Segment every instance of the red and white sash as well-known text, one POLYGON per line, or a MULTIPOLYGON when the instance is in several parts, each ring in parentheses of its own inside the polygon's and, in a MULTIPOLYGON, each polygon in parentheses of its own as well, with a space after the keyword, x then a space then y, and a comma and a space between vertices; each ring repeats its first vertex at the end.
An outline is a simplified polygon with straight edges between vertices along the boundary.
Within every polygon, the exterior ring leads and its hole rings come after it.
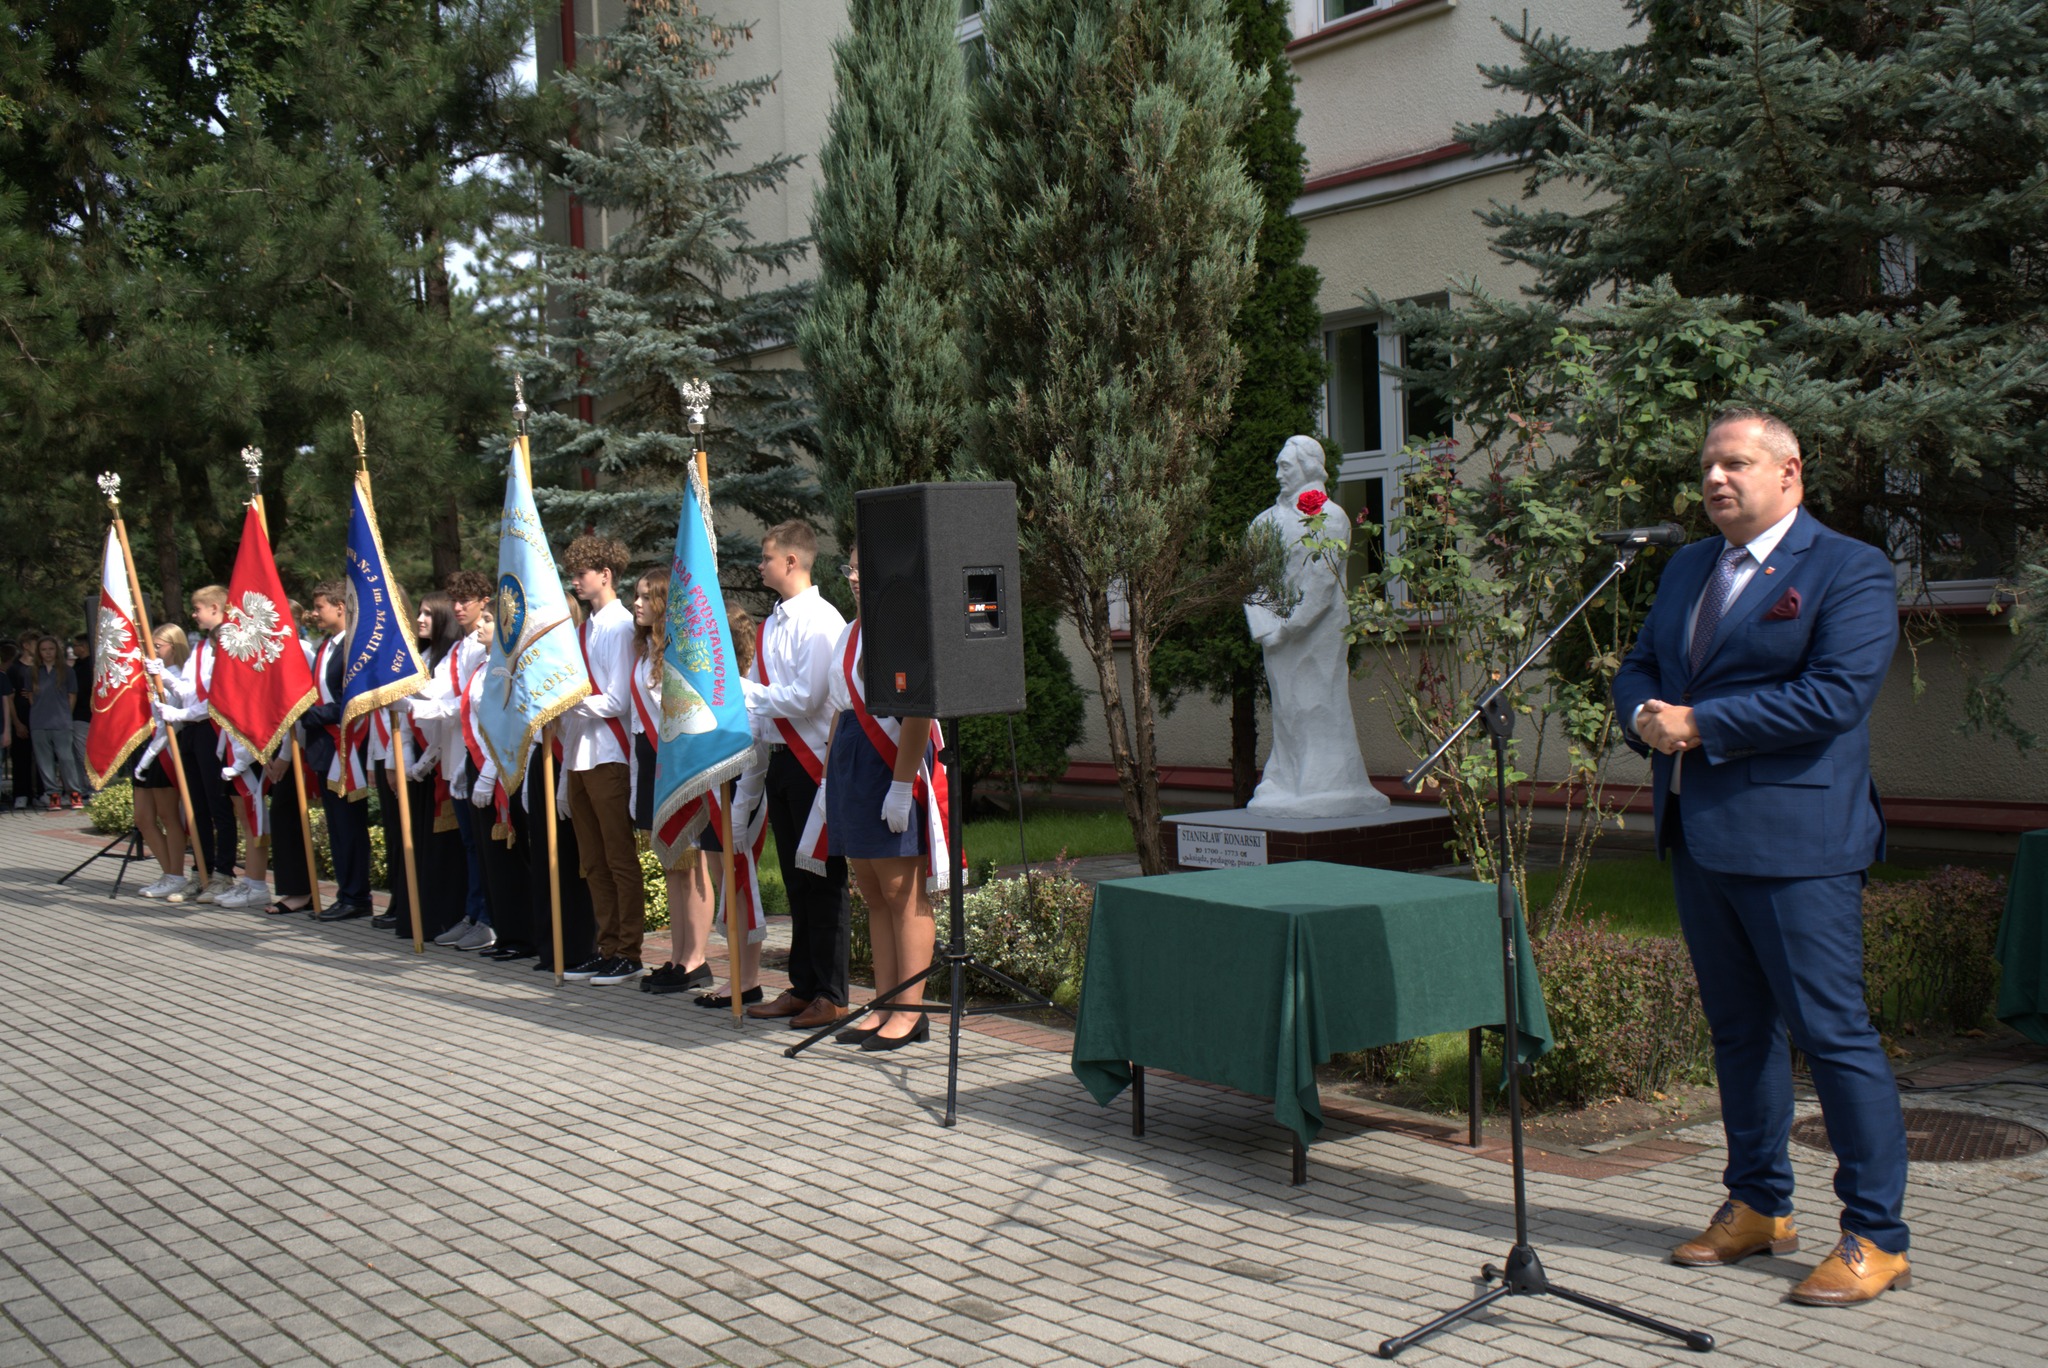
MULTIPOLYGON (((783 743, 802 766, 814 783, 823 784, 825 774, 823 761, 801 735, 789 719, 778 717, 773 720, 783 743)), ((765 616, 758 628, 753 672, 756 681, 765 687, 771 684, 766 667, 765 634, 770 619, 765 616)), ((828 722, 826 737, 829 745, 830 727, 828 722)))
MULTIPOLYGON (((335 752, 326 777, 330 791, 349 798, 367 788, 367 780, 360 767, 356 743, 360 737, 361 718, 346 728, 338 724, 325 727, 335 752)), ((330 636, 323 641, 316 656, 314 671, 318 701, 324 705, 338 702, 329 686, 326 665, 329 653, 335 646, 335 638, 330 636)))
MULTIPOLYGON (((590 681, 590 697, 595 698, 605 696, 591 670, 587 644, 591 623, 587 618, 578 628, 578 641, 586 671, 590 681)), ((621 749, 622 757, 629 763, 634 752, 624 723, 618 716, 603 718, 621 749)), ((650 736, 658 736, 658 732, 653 732, 650 736)))
MULTIPOLYGON (((964 849, 957 864, 950 857, 947 823, 950 797, 945 768, 932 766, 930 755, 945 747, 940 722, 931 722, 929 753, 921 758, 912 788, 913 810, 922 813, 928 831, 927 890, 935 893, 950 888, 953 869, 966 867, 964 849)), ((901 729, 900 720, 875 717, 866 706, 861 679, 861 623, 856 618, 839 662, 856 722, 893 776, 898 758, 901 729)), ((825 795, 822 789, 814 802, 801 842, 796 864, 810 872, 823 874, 826 830, 825 795)))

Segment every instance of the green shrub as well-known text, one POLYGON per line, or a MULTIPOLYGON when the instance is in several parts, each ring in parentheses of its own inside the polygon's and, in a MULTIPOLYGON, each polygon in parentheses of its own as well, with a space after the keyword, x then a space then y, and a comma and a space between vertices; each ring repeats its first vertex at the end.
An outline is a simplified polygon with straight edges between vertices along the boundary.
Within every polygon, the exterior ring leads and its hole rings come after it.
POLYGON ((668 901, 667 877, 651 844, 650 833, 636 832, 638 855, 643 885, 645 908, 645 929, 650 932, 667 929, 670 923, 670 911, 668 901))
POLYGON ((1533 943, 1555 1047, 1534 1064, 1525 1091, 1531 1105, 1577 1107, 1618 1095, 1643 1098, 1677 1083, 1704 1082, 1713 1078, 1711 1044, 1687 949, 1678 938, 1629 936, 1585 923, 1561 925, 1533 943))
POLYGON ((1943 866, 1921 880, 1869 884, 1864 891, 1865 993, 1873 1021, 1884 1034, 1896 1034, 1926 1026, 1968 1029, 1980 1024, 1995 1000, 1999 972, 1994 953, 2006 895, 2005 879, 1969 869, 1943 866))
MULTIPOLYGON (((387 862, 384 831, 375 819, 375 812, 369 812, 370 872, 369 881, 372 888, 389 891, 389 866, 387 862)), ((309 824, 311 828, 316 861, 322 878, 332 880, 334 876, 331 845, 327 838, 324 808, 314 804, 309 810, 309 824)))
MULTIPOLYGON (((1067 1008, 1077 1006, 1084 967, 1094 894, 1092 887, 1073 877, 1071 862, 1056 861, 1049 871, 1034 874, 1028 884, 1022 877, 995 881, 969 891, 963 902, 968 947, 981 962, 1067 1008)), ((942 900, 934 910, 938 936, 942 941, 949 935, 949 906, 942 900)), ((973 991, 1002 993, 986 980, 978 980, 973 991)), ((935 982, 933 996, 943 998, 947 987, 935 982)))
POLYGON ((134 826, 134 809, 132 785, 128 779, 116 779, 87 802, 86 811, 92 830, 111 836, 125 834, 134 826))

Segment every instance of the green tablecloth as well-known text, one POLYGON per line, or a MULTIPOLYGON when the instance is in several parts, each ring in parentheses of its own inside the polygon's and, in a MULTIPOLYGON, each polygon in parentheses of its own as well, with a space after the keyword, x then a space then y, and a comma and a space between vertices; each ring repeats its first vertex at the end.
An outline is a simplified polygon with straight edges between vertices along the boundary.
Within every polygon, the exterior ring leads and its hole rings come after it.
POLYGON ((2038 1044, 2048 1045, 2048 829, 2021 835, 2010 878, 2006 905, 1995 952, 2002 969, 1996 1016, 2038 1044))
MULTIPOLYGON (((1312 861, 1104 882, 1098 886, 1071 1068, 1099 1103, 1109 1103, 1131 1080, 1130 1064, 1160 1068, 1275 1100, 1274 1117, 1308 1144, 1323 1125, 1314 1070, 1332 1055, 1442 1032, 1503 1024, 1499 920, 1494 885, 1312 861)), ((1526 933, 1516 918, 1523 1059, 1530 1059, 1550 1048, 1549 1025, 1526 933)))

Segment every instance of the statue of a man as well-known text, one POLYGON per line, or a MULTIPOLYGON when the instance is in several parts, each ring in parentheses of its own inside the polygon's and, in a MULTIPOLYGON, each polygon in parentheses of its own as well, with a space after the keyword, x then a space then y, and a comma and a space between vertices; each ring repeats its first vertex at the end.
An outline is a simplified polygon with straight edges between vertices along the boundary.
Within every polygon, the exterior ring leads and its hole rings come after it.
POLYGON ((1351 531, 1343 508, 1330 501, 1319 539, 1341 543, 1341 549, 1311 550, 1303 545, 1309 514, 1301 510, 1302 495, 1312 492, 1324 497, 1325 452, 1315 437, 1291 437, 1277 456, 1280 497, 1254 520, 1252 529, 1270 528, 1286 550, 1287 584, 1294 607, 1284 615, 1254 602, 1245 605, 1250 634, 1263 648, 1270 693, 1273 740, 1262 778, 1247 809, 1276 816, 1320 818, 1375 814, 1387 810, 1391 801, 1371 784, 1359 751, 1350 700, 1345 630, 1348 623, 1344 570, 1351 531))

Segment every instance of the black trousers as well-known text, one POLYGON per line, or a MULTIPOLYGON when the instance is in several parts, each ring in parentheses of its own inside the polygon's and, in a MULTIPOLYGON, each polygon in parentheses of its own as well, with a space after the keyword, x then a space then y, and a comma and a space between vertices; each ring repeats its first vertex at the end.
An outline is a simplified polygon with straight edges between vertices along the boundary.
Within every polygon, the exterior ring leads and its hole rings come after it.
POLYGON ((204 853, 209 873, 233 877, 238 860, 239 834, 232 791, 220 773, 224 765, 217 751, 218 733, 211 723, 196 721, 183 724, 178 737, 192 799, 195 847, 204 853))
POLYGON ((792 937, 788 974, 794 996, 811 1000, 822 998, 841 1006, 847 1005, 850 919, 846 863, 842 857, 829 857, 822 877, 799 869, 794 861, 818 786, 791 752, 778 746, 772 755, 764 782, 764 800, 791 909, 792 937))
POLYGON ((491 836, 496 820, 495 806, 470 809, 494 932, 500 944, 539 948, 540 938, 535 931, 529 880, 541 876, 529 868, 530 847, 516 820, 520 814, 515 802, 511 842, 491 836))
MULTIPOLYGON (((528 881, 530 923, 542 963, 552 963, 552 908, 548 874, 545 818, 547 797, 543 781, 543 767, 537 756, 529 763, 524 780, 524 805, 515 802, 512 806, 518 842, 525 847, 531 876, 528 881)), ((596 924, 587 884, 582 875, 580 854, 565 801, 557 804, 556 841, 563 937, 563 968, 574 968, 596 954, 596 924)))
MULTIPOLYGON (((466 885, 466 859, 460 847, 459 834, 451 830, 445 842, 433 829, 435 817, 434 784, 430 781, 407 783, 406 804, 410 815, 414 868, 425 913, 422 935, 429 939, 440 934, 461 917, 461 894, 466 885), (454 844, 453 860, 461 866, 463 883, 457 883, 453 917, 444 915, 451 904, 445 901, 449 840, 454 844)), ((408 941, 413 937, 413 905, 404 865, 404 830, 401 824, 399 798, 388 768, 380 763, 375 773, 385 840, 389 914, 397 918, 392 934, 408 941)))
MULTIPOLYGON (((310 877, 306 867, 306 849, 292 770, 288 764, 277 782, 272 785, 268 797, 270 820, 270 869, 274 882, 274 893, 277 898, 310 896, 310 877)), ((312 799, 315 793, 309 788, 308 799, 312 799)), ((281 752, 289 757, 289 747, 281 752)))
POLYGON ((355 802, 330 791, 323 791, 321 800, 338 888, 337 901, 367 908, 370 904, 370 851, 367 799, 355 802))

